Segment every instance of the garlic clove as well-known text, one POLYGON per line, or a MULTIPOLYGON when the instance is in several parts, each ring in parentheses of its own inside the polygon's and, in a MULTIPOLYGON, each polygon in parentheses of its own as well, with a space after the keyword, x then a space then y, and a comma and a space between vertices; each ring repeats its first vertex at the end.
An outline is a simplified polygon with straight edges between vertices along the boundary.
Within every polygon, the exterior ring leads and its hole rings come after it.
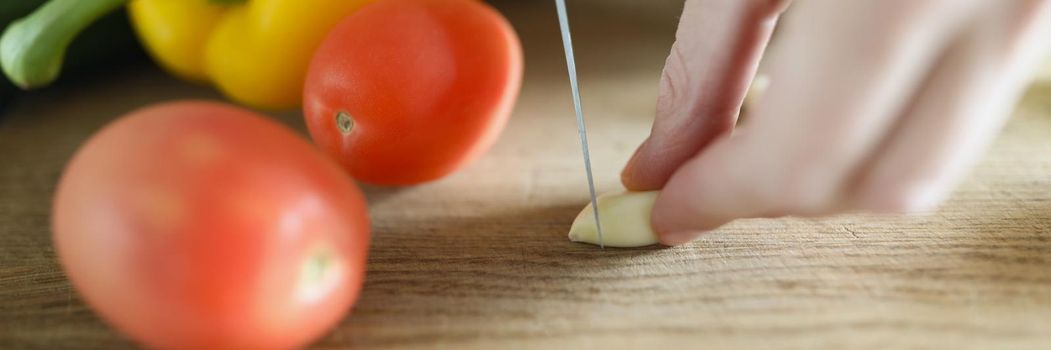
MULTIPOLYGON (((598 208, 603 230, 604 245, 610 247, 639 247, 657 244, 658 239, 650 224, 651 212, 659 191, 634 192, 630 191, 618 191, 601 195, 597 198, 598 208)), ((598 236, 592 207, 590 203, 578 214, 571 227, 568 236, 571 241, 599 245, 598 236)))

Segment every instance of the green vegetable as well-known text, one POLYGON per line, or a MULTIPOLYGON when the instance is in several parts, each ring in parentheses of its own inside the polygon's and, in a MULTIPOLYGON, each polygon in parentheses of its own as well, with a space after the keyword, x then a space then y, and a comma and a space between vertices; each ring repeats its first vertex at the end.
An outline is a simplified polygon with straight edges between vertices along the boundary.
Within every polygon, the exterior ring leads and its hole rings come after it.
MULTIPOLYGON (((97 74, 108 68, 123 67, 128 63, 137 60, 145 62, 146 56, 132 30, 125 9, 120 9, 101 18, 77 36, 66 51, 65 60, 62 67, 63 75, 73 79, 78 76, 97 74)), ((0 0, 0 32, 15 20, 28 16, 48 0, 0 0)), ((20 92, 7 78, 0 77, 0 111, 15 96, 20 92)), ((97 0, 80 0, 86 2, 97 0)))
POLYGON ((67 48, 78 34, 101 17, 121 7, 127 0, 51 0, 26 17, 15 21, 9 25, 0 38, 0 64, 9 79, 24 90, 47 85, 56 79, 61 69, 67 48))
MULTIPOLYGON (((0 29, 7 27, 9 23, 19 18, 26 16, 39 6, 45 2, 45 0, 6 0, 0 2, 0 29)), ((12 97, 17 89, 5 79, 0 79, 0 108, 6 105, 7 101, 12 97)))

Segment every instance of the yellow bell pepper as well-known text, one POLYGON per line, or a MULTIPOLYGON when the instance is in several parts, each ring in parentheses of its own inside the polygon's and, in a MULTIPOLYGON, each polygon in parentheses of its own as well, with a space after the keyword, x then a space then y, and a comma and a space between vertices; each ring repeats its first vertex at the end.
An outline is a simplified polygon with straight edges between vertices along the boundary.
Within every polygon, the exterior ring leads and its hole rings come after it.
POLYGON ((269 109, 293 108, 301 103, 302 90, 307 68, 314 51, 327 34, 339 21, 370 0, 132 0, 128 5, 130 15, 137 34, 149 53, 167 70, 186 79, 213 83, 231 99, 250 106, 269 109))

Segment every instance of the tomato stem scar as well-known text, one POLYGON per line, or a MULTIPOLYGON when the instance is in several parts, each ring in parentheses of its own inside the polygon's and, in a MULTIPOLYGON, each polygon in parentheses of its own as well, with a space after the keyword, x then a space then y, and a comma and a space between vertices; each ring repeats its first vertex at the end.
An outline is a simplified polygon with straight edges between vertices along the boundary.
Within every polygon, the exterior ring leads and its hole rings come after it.
POLYGON ((329 255, 325 253, 318 253, 308 259, 303 267, 303 272, 304 280, 310 284, 315 284, 320 281, 322 281, 326 274, 330 263, 329 255))
POLYGON ((355 123, 351 115, 344 111, 337 111, 335 118, 336 124, 341 133, 345 135, 350 133, 354 127, 355 123))

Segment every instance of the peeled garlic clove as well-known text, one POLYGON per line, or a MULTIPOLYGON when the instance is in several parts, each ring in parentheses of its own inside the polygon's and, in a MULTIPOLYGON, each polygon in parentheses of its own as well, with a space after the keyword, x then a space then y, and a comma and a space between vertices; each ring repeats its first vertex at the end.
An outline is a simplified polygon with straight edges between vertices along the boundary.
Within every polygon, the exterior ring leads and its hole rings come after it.
MULTIPOLYGON (((601 195, 597 199, 599 214, 603 230, 604 245, 611 247, 638 247, 657 244, 658 239, 650 224, 650 214, 659 192, 655 191, 639 192, 620 191, 601 195)), ((598 245, 599 241, 592 207, 589 203, 578 215, 572 225, 568 236, 571 241, 588 243, 598 245)))
POLYGON ((1039 82, 1043 82, 1046 83, 1051 82, 1051 59, 1048 59, 1043 66, 1043 70, 1037 74, 1037 78, 1035 79, 1039 82))
POLYGON ((744 110, 754 109, 759 100, 766 91, 770 83, 768 76, 760 74, 755 76, 748 90, 744 99, 743 106, 744 110))

